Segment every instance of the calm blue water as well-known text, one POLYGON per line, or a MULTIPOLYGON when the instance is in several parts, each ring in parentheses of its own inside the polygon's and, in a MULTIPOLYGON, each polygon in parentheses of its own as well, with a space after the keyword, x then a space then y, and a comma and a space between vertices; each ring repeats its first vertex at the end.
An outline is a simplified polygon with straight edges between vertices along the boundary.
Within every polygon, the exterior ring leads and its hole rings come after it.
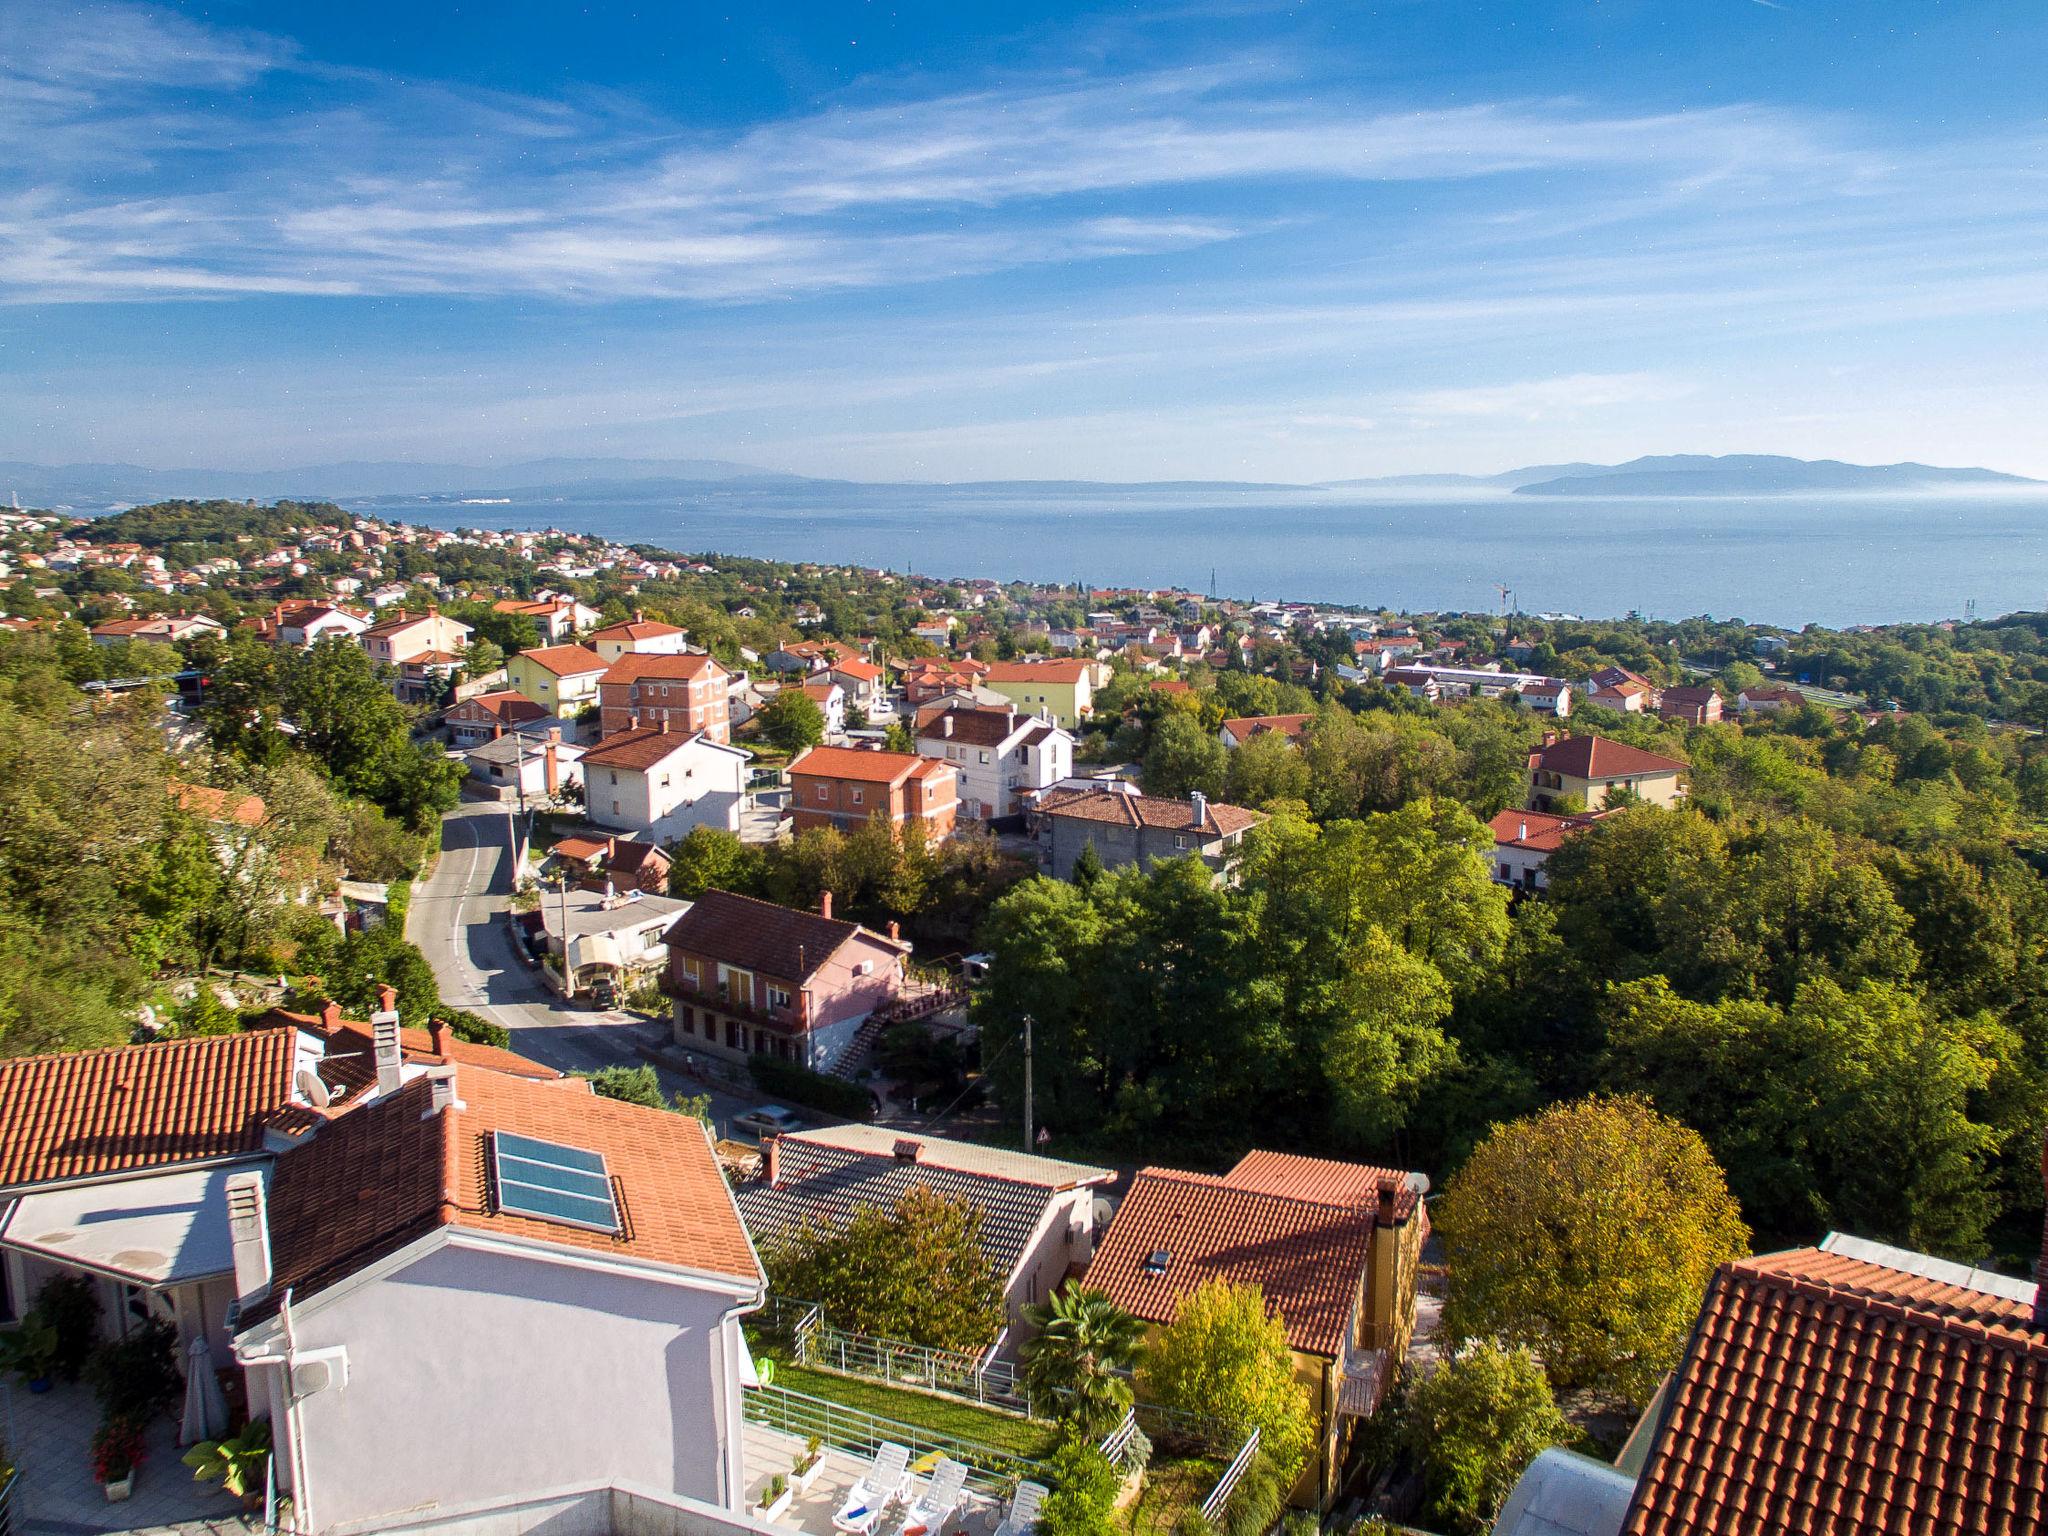
POLYGON ((1960 617, 1973 598, 1980 616, 2048 607, 2048 495, 1626 499, 1572 499, 1501 494, 1279 490, 827 486, 719 488, 637 498, 528 500, 489 506, 409 499, 351 503, 357 508, 442 527, 561 528, 680 550, 909 569, 938 577, 983 577, 1210 590, 1239 598, 1286 598, 1420 610, 1497 610, 1496 582, 1510 586, 1520 611, 1675 617, 1703 614, 1786 625, 1924 621, 1960 617))

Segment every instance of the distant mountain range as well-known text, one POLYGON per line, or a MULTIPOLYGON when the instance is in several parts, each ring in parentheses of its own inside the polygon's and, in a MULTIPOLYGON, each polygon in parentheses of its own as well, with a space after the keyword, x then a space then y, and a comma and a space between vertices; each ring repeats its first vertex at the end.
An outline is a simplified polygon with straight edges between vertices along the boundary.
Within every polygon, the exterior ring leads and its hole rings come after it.
MULTIPOLYGON (((351 500, 417 498, 456 501, 571 499, 700 493, 708 487, 804 489, 820 496, 887 490, 887 486, 805 477, 733 461, 686 459, 548 458, 497 466, 355 461, 277 470, 160 470, 119 463, 48 466, 0 460, 0 499, 12 493, 26 506, 66 506, 89 509, 175 498, 351 500)), ((1571 463, 1531 466, 1494 475, 1420 474, 1324 482, 1314 487, 1242 482, 1188 481, 1153 482, 1001 481, 955 483, 944 488, 961 494, 1030 492, 1357 489, 1489 489, 1534 496, 1607 497, 1737 496, 1858 491, 1958 490, 2044 483, 1982 468, 1945 468, 1914 463, 1873 466, 1758 455, 1644 457, 1614 465, 1571 463)))

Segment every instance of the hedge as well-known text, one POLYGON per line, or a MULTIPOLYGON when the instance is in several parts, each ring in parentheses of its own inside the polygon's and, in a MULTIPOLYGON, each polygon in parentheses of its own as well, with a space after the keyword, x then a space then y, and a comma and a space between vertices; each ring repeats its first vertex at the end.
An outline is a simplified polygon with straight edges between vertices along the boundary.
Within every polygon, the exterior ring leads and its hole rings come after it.
POLYGON ((754 1055, 748 1059, 749 1072, 757 1088, 769 1096, 851 1119, 866 1120, 872 1113, 872 1096, 867 1089, 839 1078, 815 1072, 795 1063, 763 1055, 754 1055))

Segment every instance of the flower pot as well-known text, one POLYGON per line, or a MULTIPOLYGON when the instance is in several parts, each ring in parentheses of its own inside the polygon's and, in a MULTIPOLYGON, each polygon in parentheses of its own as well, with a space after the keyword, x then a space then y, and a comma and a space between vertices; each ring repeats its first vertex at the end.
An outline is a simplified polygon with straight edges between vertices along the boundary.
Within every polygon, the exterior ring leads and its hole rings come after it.
POLYGON ((775 1522, 790 1509, 794 1496, 794 1487, 785 1487, 784 1491, 772 1503, 755 1505, 754 1513, 756 1518, 768 1522, 775 1522))
POLYGON ((129 1472, 120 1479, 103 1482, 101 1486, 106 1499, 110 1504, 129 1500, 133 1490, 135 1473, 132 1467, 129 1472))
POLYGON ((810 1459, 807 1463, 790 1473, 790 1485, 796 1492, 808 1492, 811 1484, 821 1471, 824 1459, 821 1454, 810 1459))

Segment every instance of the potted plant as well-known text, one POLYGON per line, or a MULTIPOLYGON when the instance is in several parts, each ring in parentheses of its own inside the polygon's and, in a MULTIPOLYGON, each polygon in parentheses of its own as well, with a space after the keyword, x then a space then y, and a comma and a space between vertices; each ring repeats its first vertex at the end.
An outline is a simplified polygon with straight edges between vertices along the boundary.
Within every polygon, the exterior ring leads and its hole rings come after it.
POLYGON ((256 1418, 247 1422, 236 1435, 222 1440, 199 1442, 184 1453, 183 1462, 194 1470, 194 1481, 218 1482, 226 1492, 250 1503, 263 1497, 265 1472, 271 1451, 270 1427, 267 1418, 256 1418))
POLYGON ((96 1432, 91 1447, 95 1475, 108 1502, 122 1502, 129 1498, 133 1490, 135 1471, 146 1455, 142 1428, 132 1420, 113 1416, 103 1421, 96 1432))
POLYGON ((31 1393, 41 1394, 50 1391, 59 1347, 57 1331, 37 1307, 28 1312, 13 1331, 0 1335, 0 1370, 22 1377, 31 1393))
POLYGON ((177 1361, 177 1337, 175 1329, 165 1322, 153 1319, 134 1328, 127 1336, 101 1344, 90 1357, 85 1371, 102 1411, 103 1421, 146 1425, 163 1414, 177 1400, 184 1387, 177 1361))
POLYGON ((814 1434, 808 1440, 802 1452, 795 1457, 791 1481, 797 1492, 806 1492, 822 1466, 822 1440, 814 1434))
POLYGON ((774 1521, 788 1511, 794 1496, 787 1477, 778 1473, 770 1478, 762 1491, 757 1510, 758 1517, 766 1521, 774 1521))

